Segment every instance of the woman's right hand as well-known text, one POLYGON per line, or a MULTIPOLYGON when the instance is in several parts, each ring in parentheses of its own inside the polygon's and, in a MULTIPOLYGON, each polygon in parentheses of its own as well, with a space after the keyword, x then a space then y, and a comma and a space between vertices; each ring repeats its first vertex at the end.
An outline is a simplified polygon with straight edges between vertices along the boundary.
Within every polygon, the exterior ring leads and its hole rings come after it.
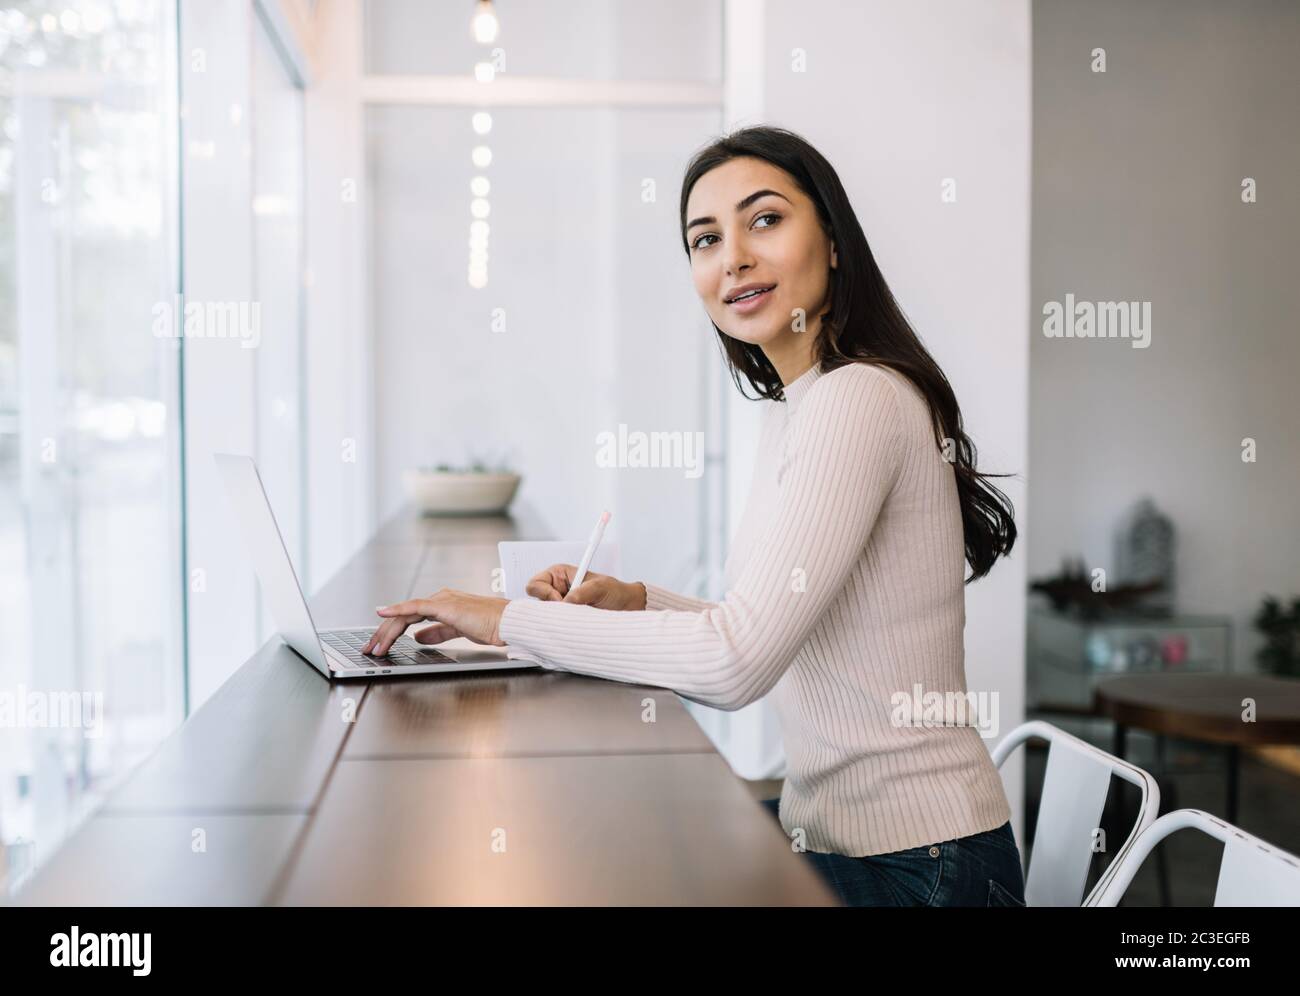
POLYGON ((540 572, 530 579, 526 587, 526 593, 543 601, 562 601, 575 604, 584 604, 611 610, 639 611, 646 609, 646 591, 643 584, 622 582, 613 577, 588 571, 580 585, 573 590, 572 582, 577 572, 576 564, 556 564, 540 572))

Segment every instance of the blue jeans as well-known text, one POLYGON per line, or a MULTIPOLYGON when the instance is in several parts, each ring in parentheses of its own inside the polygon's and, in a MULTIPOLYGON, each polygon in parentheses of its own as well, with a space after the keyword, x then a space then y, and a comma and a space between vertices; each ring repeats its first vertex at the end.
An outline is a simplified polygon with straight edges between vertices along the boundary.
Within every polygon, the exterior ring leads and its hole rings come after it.
MULTIPOLYGON (((956 839, 884 854, 857 857, 808 851, 802 852, 846 906, 1024 906, 1024 884, 1019 851, 1009 822, 996 829, 956 839)), ((778 816, 779 799, 761 800, 774 817, 778 816)))

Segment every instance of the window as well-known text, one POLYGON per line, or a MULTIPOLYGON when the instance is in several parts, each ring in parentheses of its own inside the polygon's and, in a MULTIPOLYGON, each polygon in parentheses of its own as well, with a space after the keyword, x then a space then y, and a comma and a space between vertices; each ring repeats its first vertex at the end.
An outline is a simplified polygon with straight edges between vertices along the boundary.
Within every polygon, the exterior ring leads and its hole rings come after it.
POLYGON ((178 287, 175 5, 157 0, 4 3, 0 17, 0 894, 49 853, 85 813, 180 721, 183 709, 180 525, 178 343, 154 332, 174 306, 178 287))

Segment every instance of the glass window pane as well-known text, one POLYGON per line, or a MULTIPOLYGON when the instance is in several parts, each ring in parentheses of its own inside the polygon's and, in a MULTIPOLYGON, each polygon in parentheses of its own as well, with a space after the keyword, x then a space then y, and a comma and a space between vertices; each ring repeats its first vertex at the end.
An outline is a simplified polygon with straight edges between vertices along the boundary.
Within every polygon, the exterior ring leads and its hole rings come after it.
POLYGON ((50 852, 118 777, 143 758, 180 719, 183 701, 180 607, 177 350, 175 340, 160 335, 176 293, 176 106, 174 4, 145 0, 124 4, 64 0, 10 4, 0 14, 0 333, 0 896, 50 852))
MULTIPOLYGON (((259 344, 256 350, 258 467, 287 547, 301 579, 306 578, 303 490, 302 362, 303 100, 302 90, 290 79, 284 63, 261 24, 255 24, 252 63, 252 100, 254 293, 259 319, 259 344)), ((275 631, 268 609, 261 613, 259 643, 275 631)))

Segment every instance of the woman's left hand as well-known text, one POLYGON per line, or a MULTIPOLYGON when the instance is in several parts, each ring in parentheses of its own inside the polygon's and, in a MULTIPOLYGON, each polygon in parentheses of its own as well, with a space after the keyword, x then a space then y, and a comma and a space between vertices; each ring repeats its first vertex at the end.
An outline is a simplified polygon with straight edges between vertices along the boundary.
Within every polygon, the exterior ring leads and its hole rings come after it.
POLYGON ((405 601, 377 609, 377 614, 385 618, 361 652, 383 656, 411 624, 423 620, 431 620, 435 624, 415 632, 414 639, 422 644, 436 644, 461 636, 483 645, 506 646, 499 633, 500 620, 509 599, 476 595, 445 588, 427 597, 405 601))

